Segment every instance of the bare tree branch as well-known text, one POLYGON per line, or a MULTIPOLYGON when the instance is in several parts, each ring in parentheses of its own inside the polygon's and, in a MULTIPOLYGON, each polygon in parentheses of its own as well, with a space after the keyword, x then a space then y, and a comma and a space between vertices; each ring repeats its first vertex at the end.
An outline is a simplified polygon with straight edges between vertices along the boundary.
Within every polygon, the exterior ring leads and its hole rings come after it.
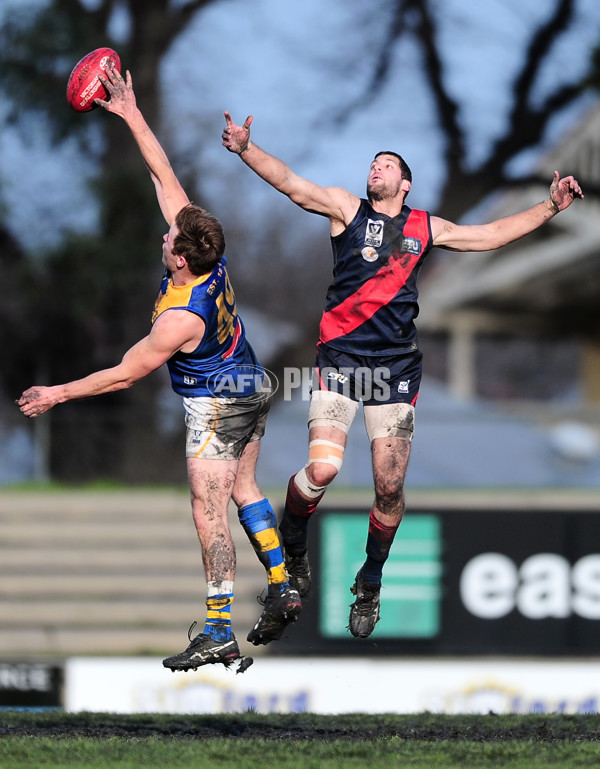
POLYGON ((437 41, 437 27, 435 19, 427 0, 394 0, 391 19, 386 36, 379 50, 369 84, 355 99, 340 110, 334 120, 336 126, 347 122, 354 113, 371 101, 393 74, 392 70, 394 47, 405 35, 410 34, 418 39, 423 49, 425 69, 437 109, 439 119, 446 142, 445 155, 449 174, 453 175, 463 166, 465 155, 465 138, 458 119, 458 105, 445 88, 443 79, 444 67, 437 41))
POLYGON ((445 155, 448 167, 448 175, 453 176, 463 165, 465 157, 465 137, 458 120, 458 106, 455 100, 451 98, 444 86, 443 77, 444 69, 437 40, 437 29, 433 14, 428 2, 420 0, 412 0, 411 4, 418 19, 415 29, 425 53, 425 69, 433 94, 446 144, 445 155))
POLYGON ((469 170, 466 160, 467 150, 465 131, 459 119, 459 105, 445 87, 445 64, 439 42, 437 17, 431 0, 395 0, 387 6, 391 14, 386 33, 377 53, 370 81, 357 97, 336 115, 335 121, 338 125, 345 122, 359 109, 363 109, 393 76, 394 49, 409 35, 418 42, 423 53, 424 72, 433 98, 444 142, 444 174, 446 180, 440 194, 439 210, 441 215, 456 219, 490 192, 515 181, 506 175, 506 164, 523 151, 540 143, 550 121, 556 113, 573 102, 583 91, 580 83, 560 85, 539 104, 533 103, 534 91, 542 67, 546 65, 553 46, 573 22, 576 14, 576 0, 558 0, 549 18, 534 31, 524 54, 523 64, 514 84, 514 99, 507 130, 496 141, 478 168, 469 170))
POLYGON ((414 0, 394 0, 392 14, 387 34, 382 42, 369 83, 365 89, 359 93, 353 101, 349 101, 333 118, 334 125, 339 126, 347 122, 357 110, 372 102, 376 95, 379 88, 388 81, 392 73, 392 65, 394 45, 405 33, 410 28, 408 17, 414 0))
POLYGON ((530 42, 521 73, 515 82, 514 91, 515 98, 509 121, 509 129, 495 144, 485 165, 487 173, 491 173, 499 179, 502 177, 505 164, 520 151, 539 143, 544 133, 549 120, 554 116, 557 110, 571 103, 582 92, 579 85, 566 85, 548 96, 545 103, 539 108, 532 107, 532 90, 541 67, 545 61, 551 48, 573 19, 574 11, 574 0, 560 0, 552 17, 538 29, 530 42))
POLYGON ((541 26, 533 36, 525 56, 523 69, 516 81, 514 90, 515 98, 510 123, 513 131, 519 127, 523 115, 529 113, 532 91, 536 79, 546 59, 551 48, 573 19, 574 13, 574 0, 559 0, 554 13, 545 24, 541 26))
POLYGON ((474 206, 487 194, 495 190, 515 184, 515 179, 506 174, 506 164, 524 150, 538 145, 543 138, 549 122, 560 110, 574 102, 583 91, 580 82, 560 86, 548 95, 540 106, 533 106, 533 90, 541 68, 547 60, 552 47, 574 19, 575 0, 559 0, 554 12, 547 22, 536 30, 527 49, 521 71, 514 84, 514 100, 507 129, 492 146, 486 160, 476 170, 461 172, 457 164, 448 166, 449 173, 441 193, 439 207, 441 214, 455 219, 474 206))

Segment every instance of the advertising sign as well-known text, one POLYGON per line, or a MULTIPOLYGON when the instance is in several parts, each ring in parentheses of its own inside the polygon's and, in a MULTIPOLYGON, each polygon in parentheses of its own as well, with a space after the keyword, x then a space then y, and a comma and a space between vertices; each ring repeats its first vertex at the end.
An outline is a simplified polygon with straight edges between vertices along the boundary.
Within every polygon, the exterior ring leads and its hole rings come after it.
POLYGON ((600 663, 585 661, 540 660, 512 661, 494 659, 418 659, 402 660, 376 657, 357 659, 350 657, 307 658, 301 656, 276 659, 261 657, 242 675, 236 675, 221 665, 208 665, 187 673, 172 673, 164 669, 159 658, 72 658, 66 661, 65 709, 74 712, 159 713, 242 713, 251 710, 258 713, 413 713, 428 711, 438 713, 545 713, 596 714, 600 705, 600 663))
POLYGON ((25 709, 60 708, 63 704, 63 666, 32 662, 19 662, 5 661, 0 663, 0 708, 25 709))
POLYGON ((384 567, 380 619, 370 639, 353 639, 348 629, 349 607, 354 599, 349 590, 364 559, 369 513, 347 509, 320 510, 310 528, 309 551, 314 582, 310 598, 305 600, 301 620, 289 629, 288 637, 279 642, 273 653, 353 654, 473 654, 594 655, 600 648, 600 513, 559 511, 447 511, 409 510, 405 516, 384 567))
MULTIPOLYGON (((377 637, 382 638, 434 638, 440 633, 441 585, 442 572, 441 555, 441 527, 439 517, 434 515, 407 516, 403 524, 402 536, 392 549, 386 567, 386 588, 382 595, 383 606, 381 619, 377 627, 377 637)), ((352 579, 364 560, 365 523, 364 516, 342 513, 324 517, 320 532, 321 541, 320 586, 325 589, 320 600, 319 628, 324 637, 335 639, 347 638, 348 606, 348 574, 352 579)))

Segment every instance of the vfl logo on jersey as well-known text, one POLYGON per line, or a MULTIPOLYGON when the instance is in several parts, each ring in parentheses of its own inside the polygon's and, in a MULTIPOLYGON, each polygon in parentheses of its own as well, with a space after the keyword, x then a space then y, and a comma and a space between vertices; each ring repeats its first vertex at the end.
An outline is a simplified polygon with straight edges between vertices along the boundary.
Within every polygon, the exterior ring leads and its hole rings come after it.
POLYGON ((407 393, 409 392, 409 388, 410 380, 406 380, 408 381, 400 381, 398 387, 398 392, 403 393, 407 393))
POLYGON ((401 247, 401 252, 406 253, 417 255, 421 252, 421 243, 420 239, 411 237, 407 238, 403 237, 401 247))
POLYGON ((381 246, 383 239, 384 220, 374 220, 368 219, 366 227, 366 230, 364 242, 366 246, 370 246, 377 248, 381 246))

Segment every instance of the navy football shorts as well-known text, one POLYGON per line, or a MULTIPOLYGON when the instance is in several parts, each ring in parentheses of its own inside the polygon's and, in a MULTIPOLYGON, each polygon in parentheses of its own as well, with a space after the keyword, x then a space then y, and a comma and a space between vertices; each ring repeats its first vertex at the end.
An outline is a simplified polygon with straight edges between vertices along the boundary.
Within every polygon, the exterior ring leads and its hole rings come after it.
POLYGON ((333 349, 323 344, 318 344, 313 381, 313 390, 325 390, 343 395, 355 401, 362 401, 364 405, 400 403, 415 405, 417 400, 422 376, 422 353, 418 350, 395 356, 366 356, 350 354, 333 349))

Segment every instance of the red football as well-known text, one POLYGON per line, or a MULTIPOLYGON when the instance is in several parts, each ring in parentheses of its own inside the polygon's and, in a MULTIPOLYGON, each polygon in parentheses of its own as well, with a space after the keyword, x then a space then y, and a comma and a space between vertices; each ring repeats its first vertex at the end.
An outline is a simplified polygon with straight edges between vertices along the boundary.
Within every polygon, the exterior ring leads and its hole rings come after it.
POLYGON ((98 73, 105 71, 110 64, 114 64, 115 68, 120 72, 120 57, 112 48, 103 47, 90 52, 77 63, 69 76, 66 95, 69 104, 76 112, 87 112, 97 107, 93 100, 96 98, 107 99, 107 94, 106 90, 98 78, 98 73))

